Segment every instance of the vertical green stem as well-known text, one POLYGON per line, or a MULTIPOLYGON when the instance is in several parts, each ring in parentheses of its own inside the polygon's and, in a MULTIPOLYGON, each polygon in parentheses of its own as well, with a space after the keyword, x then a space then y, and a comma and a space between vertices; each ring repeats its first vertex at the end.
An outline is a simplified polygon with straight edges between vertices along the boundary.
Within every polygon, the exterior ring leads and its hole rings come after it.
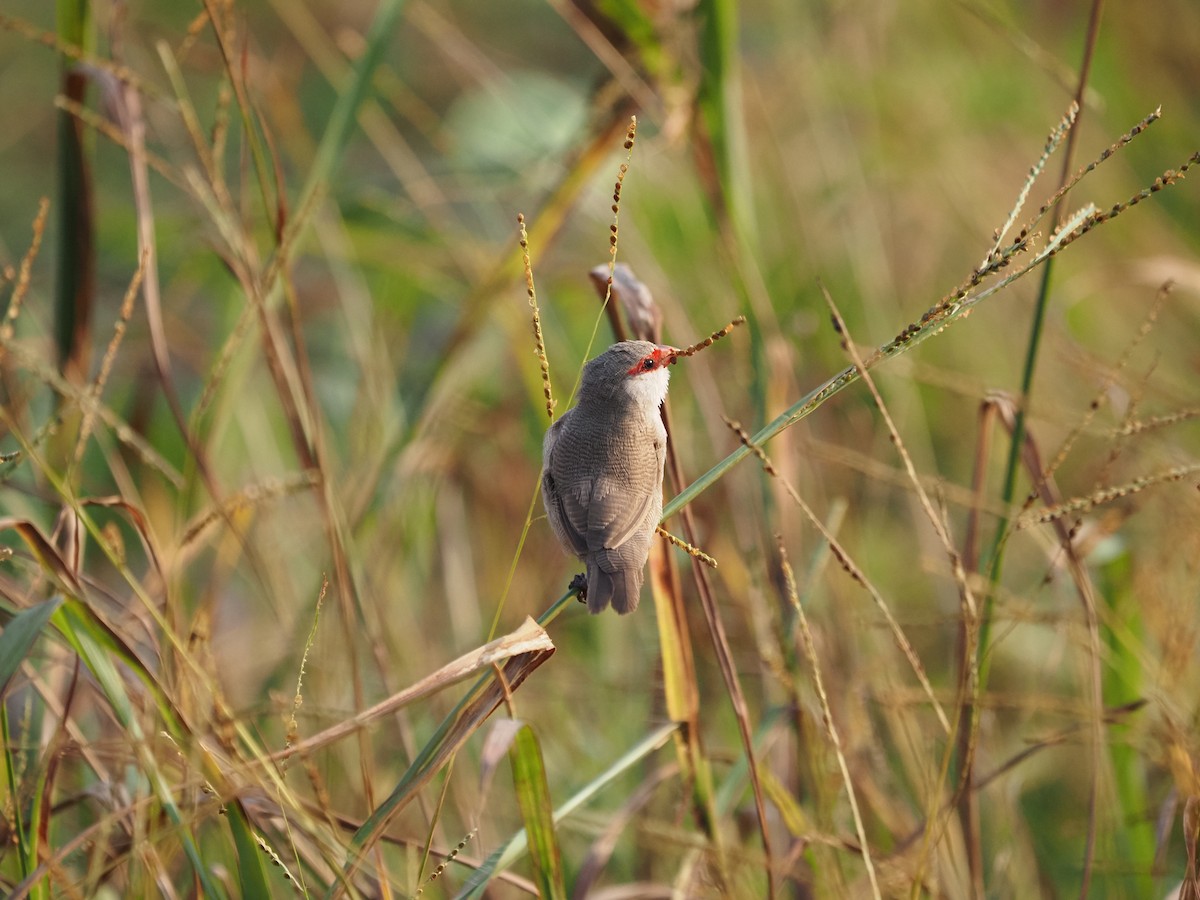
MULTIPOLYGON (((996 593, 1000 580, 1011 518, 1006 513, 998 521, 990 551, 980 561, 980 571, 986 575, 988 585, 980 614, 978 639, 975 644, 977 678, 964 740, 960 741, 957 763, 960 784, 965 785, 960 811, 963 821, 969 824, 975 820, 975 798, 972 787, 970 750, 978 727, 980 707, 977 701, 986 691, 990 670, 989 643, 996 593)), ((1054 257, 1045 260, 1033 315, 1021 381, 1021 388, 1009 448, 1001 494, 1002 508, 1010 510, 1016 495, 1018 475, 1027 426, 1026 420, 1049 300, 1054 257)), ((1071 176, 1075 149, 1084 97, 1098 36, 1103 0, 1093 0, 1075 97, 1080 112, 1066 139, 1060 184, 1065 184, 1071 176)), ((1085 858, 1084 887, 1081 894, 1086 895, 1093 843, 1089 840, 1085 858)), ((1052 229, 1057 228, 1062 219, 1065 195, 1055 206, 1052 229)), ((983 884, 983 871, 973 871, 973 880, 976 890, 983 884)))
MULTIPOLYGON (((1001 496, 1003 507, 1009 509, 1015 497, 1017 477, 1026 429, 1026 419, 1049 299, 1054 257, 1045 260, 1033 317, 1022 376, 1020 398, 1015 418, 1001 496)), ((983 606, 977 650, 979 662, 979 693, 985 689, 987 675, 987 653, 995 591, 1002 569, 1004 549, 1008 531, 1009 518, 1005 516, 999 520, 990 552, 981 560, 981 571, 987 574, 989 588, 983 606)), ((1075 147, 1083 110, 1083 100, 1097 41, 1103 0, 1093 0, 1075 98, 1080 111, 1073 126, 1067 136, 1060 184, 1066 183, 1072 172, 1075 147)), ((1054 228, 1061 222, 1064 197, 1055 205, 1054 228)))

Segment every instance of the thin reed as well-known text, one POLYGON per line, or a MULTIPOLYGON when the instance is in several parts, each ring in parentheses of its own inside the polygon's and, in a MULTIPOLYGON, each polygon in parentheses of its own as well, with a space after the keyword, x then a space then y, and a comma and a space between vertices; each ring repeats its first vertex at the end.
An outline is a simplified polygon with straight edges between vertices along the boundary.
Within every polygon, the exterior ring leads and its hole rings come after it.
POLYGON ((404 897, 1199 896, 1200 402, 1196 386, 1196 256, 1195 3, 1167 2, 1152 29, 1136 5, 1020 9, 1003 19, 969 6, 817 10, 810 4, 624 4, 476 5, 295 3, 106 6, 64 0, 57 9, 18 4, 0 15, 6 121, 0 225, 0 780, 0 892, 7 896, 404 897), (588 359, 627 336, 679 348, 667 406, 666 497, 639 613, 588 617, 537 497, 542 437, 588 359))

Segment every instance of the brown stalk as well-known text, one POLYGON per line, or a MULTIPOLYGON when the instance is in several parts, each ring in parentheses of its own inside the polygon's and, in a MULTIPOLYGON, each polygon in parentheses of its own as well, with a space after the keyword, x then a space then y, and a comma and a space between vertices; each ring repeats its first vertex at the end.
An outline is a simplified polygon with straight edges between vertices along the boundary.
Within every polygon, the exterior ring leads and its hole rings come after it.
MULTIPOLYGON (((1054 513, 1044 520, 1052 524, 1083 610, 1087 629, 1090 670, 1090 718, 1091 781, 1088 827, 1085 849, 1084 880, 1090 880, 1090 870, 1094 857, 1097 807, 1105 729, 1101 659, 1101 640, 1095 590, 1087 570, 1075 546, 1073 526, 1064 521, 1065 517, 1079 508, 1073 504, 1060 504, 1058 491, 1047 467, 1042 464, 1040 449, 1027 425, 1022 431, 1021 461, 1033 484, 1027 506, 1036 498, 1041 500, 1047 512, 1054 513)), ((1015 403, 1004 395, 997 395, 991 400, 997 416, 1011 436, 1016 432, 1017 413, 1015 403)), ((964 756, 962 789, 969 783, 967 777, 973 768, 974 727, 972 728, 964 756)), ((1040 521, 1036 512, 1016 519, 1014 531, 1040 521)), ((1140 490, 1144 485, 1115 489, 1115 496, 1122 496, 1121 491, 1140 490)), ((1168 473, 1166 480, 1182 478, 1186 473, 1168 473)), ((1199 465, 1187 468, 1191 471, 1200 471, 1199 465)), ((976 792, 965 790, 963 798, 976 792)))
MULTIPOLYGON (((774 858, 767 819, 767 811, 750 729, 750 714, 733 659, 733 654, 702 559, 691 555, 691 568, 718 662, 732 706, 750 775, 767 873, 767 893, 770 899, 775 897, 774 858)), ((671 420, 667 402, 662 403, 662 422, 667 432, 666 468, 676 492, 682 491, 685 484, 682 467, 671 437, 671 420)), ((682 595, 674 591, 671 596, 674 617, 680 625, 680 640, 690 640, 685 629, 686 620, 682 595)), ((692 546, 696 545, 696 527, 690 509, 685 507, 680 513, 685 541, 692 546)), ((738 320, 690 348, 690 355, 732 331, 738 320)), ((625 269, 630 279, 624 283, 626 288, 637 282, 644 304, 654 305, 648 290, 637 281, 631 270, 625 269)), ((614 285, 611 267, 610 276, 605 284, 604 301, 610 308, 614 285)), ((635 337, 659 344, 661 336, 654 330, 640 334, 635 331, 635 337)), ((720 851, 714 823, 708 823, 706 830, 720 851)), ((702 820, 708 820, 711 811, 696 809, 702 820)), ((697 732, 688 734, 689 739, 699 740, 697 708, 696 715, 697 732)), ((612 239, 616 241, 616 226, 612 226, 612 239)), ((599 290, 598 280, 593 277, 593 282, 599 290)), ((661 316, 649 318, 661 322, 661 316)), ((690 677, 695 675, 689 667, 690 677)))
POLYGON ((72 468, 79 464, 95 423, 96 408, 133 312, 133 308, 143 277, 146 260, 144 255, 126 292, 113 330, 113 334, 101 363, 100 368, 90 388, 93 403, 85 406, 73 457, 72 468))
POLYGON ((39 203, 39 209, 32 226, 32 237, 30 245, 22 259, 9 303, 2 322, 0 322, 0 358, 1 360, 14 333, 14 324, 20 313, 23 301, 29 287, 33 264, 40 250, 50 206, 49 198, 43 197, 39 203))
MULTIPOLYGON (((285 273, 291 245, 280 247, 265 271, 261 271, 252 237, 246 233, 202 134, 193 127, 193 139, 210 172, 207 188, 215 199, 230 233, 230 262, 259 321, 263 355, 303 470, 317 473, 320 485, 316 495, 322 514, 321 519, 332 558, 341 622, 346 638, 355 707, 364 708, 365 698, 357 639, 361 607, 346 553, 340 509, 330 482, 319 409, 314 394, 290 280, 282 278, 292 338, 292 353, 276 315, 269 309, 263 291, 277 277, 285 273)), ((231 43, 211 0, 205 0, 205 7, 247 132, 252 130, 256 121, 266 130, 248 97, 242 67, 237 64, 231 43)), ((358 758, 368 805, 373 808, 373 758, 365 738, 359 735, 358 758)))
MULTIPOLYGON (((669 637, 660 640, 665 654, 669 648, 677 648, 677 658, 661 663, 665 669, 668 664, 681 671, 680 678, 666 681, 683 689, 665 698, 668 715, 683 726, 675 734, 676 747, 687 782, 691 783, 692 812, 697 825, 711 842, 716 854, 719 877, 727 882, 724 854, 715 809, 711 802, 711 785, 707 776, 707 763, 700 725, 700 701, 693 647, 679 571, 664 542, 653 542, 650 555, 650 578, 660 630, 669 637)), ((618 306, 626 312, 633 338, 661 344, 662 314, 650 291, 625 264, 594 267, 588 276, 615 324, 614 335, 622 339, 626 333, 620 316, 615 314, 618 306)), ((679 491, 685 482, 673 440, 668 399, 659 410, 668 436, 665 467, 674 489, 679 491)))
MULTIPOLYGON (((6 351, 14 356, 22 367, 31 372, 62 397, 68 398, 84 409, 94 409, 96 416, 105 423, 120 443, 131 451, 143 464, 159 473, 164 479, 177 488, 183 487, 183 478, 180 472, 154 449, 147 440, 134 431, 115 411, 92 399, 90 392, 66 380, 52 367, 48 366, 42 356, 17 343, 5 344, 0 340, 0 359, 6 351)), ((35 447, 58 426, 59 416, 48 422, 30 442, 35 447)), ((4 462, 22 458, 24 453, 21 449, 3 458, 4 462)), ((0 410, 0 415, 7 421, 13 421, 9 411, 0 410)))

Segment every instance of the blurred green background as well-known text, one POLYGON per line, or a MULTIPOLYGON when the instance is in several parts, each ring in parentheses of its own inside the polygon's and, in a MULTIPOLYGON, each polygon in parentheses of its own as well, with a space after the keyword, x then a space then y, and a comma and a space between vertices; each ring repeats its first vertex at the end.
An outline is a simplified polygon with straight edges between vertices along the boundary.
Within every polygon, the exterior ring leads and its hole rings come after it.
MULTIPOLYGON (((69 478, 76 496, 120 496, 143 511, 167 574, 156 584, 127 518, 96 512, 117 533, 168 624, 138 613, 126 576, 92 546, 83 565, 110 618, 147 656, 194 721, 216 726, 163 635, 172 628, 237 719, 278 749, 324 573, 333 580, 306 665, 301 735, 341 720, 487 640, 499 602, 501 634, 550 606, 574 571, 534 505, 545 415, 517 246, 516 213, 526 214, 551 371, 562 412, 581 363, 612 339, 586 271, 606 261, 612 190, 629 115, 639 123, 622 195, 619 250, 665 310, 665 341, 685 346, 745 312, 752 322, 673 372, 673 439, 690 479, 738 448, 722 414, 756 429, 848 363, 819 291, 825 285, 862 348, 884 344, 972 273, 1076 88, 1089 8, 1070 3, 407 2, 316 206, 298 206, 331 116, 378 9, 370 2, 96 3, 86 109, 116 122, 117 61, 136 74, 146 125, 158 282, 171 371, 196 447, 183 440, 157 377, 143 302, 137 303, 102 399, 179 472, 178 484, 138 459, 104 425, 69 478), (284 384, 310 384, 311 410, 288 412, 240 267, 258 284, 284 258, 286 289, 269 301, 287 352, 284 384), (319 446, 332 508, 301 484, 297 421, 319 446), (198 445, 229 515, 197 533, 216 505, 195 461, 198 445), (307 218, 296 244, 279 253, 279 228, 307 218), (348 571, 337 573, 331 534, 344 546, 348 571)), ((749 460, 693 503, 702 548, 721 562, 713 581, 767 770, 805 815, 799 828, 772 802, 778 882, 793 896, 868 895, 853 828, 816 704, 779 582, 775 533, 789 546, 885 893, 964 897, 971 887, 952 821, 924 871, 914 870, 911 834, 951 789, 933 787, 946 742, 871 599, 838 566, 779 484, 749 460)), ((1195 464, 1200 277, 1200 193, 1186 180, 1082 239, 1057 258, 1027 427, 1049 461, 1100 395, 1101 407, 1055 475, 1064 499, 1195 464), (1118 367, 1165 280, 1176 284, 1153 329, 1118 367), (1182 421, 1122 438, 1113 431, 1126 421, 1186 412, 1182 421)), ((1091 886, 1094 896, 1162 896, 1185 875, 1180 810, 1194 793, 1200 626, 1200 505, 1195 475, 1085 510, 1079 536, 1103 613, 1105 679, 1126 672, 1126 697, 1112 685, 1105 704, 1148 702, 1106 730, 1091 886)), ((1079 890, 1089 807, 1089 652, 1082 611, 1052 533, 1042 527, 1012 537, 998 595, 976 771, 990 774, 1032 745, 1040 748, 978 793, 987 896, 1055 896, 1079 890)), ((959 592, 867 389, 856 384, 765 448, 821 519, 840 515, 839 539, 887 600, 948 709, 954 701, 959 592)), ((1121 203, 1200 147, 1200 8, 1191 0, 1105 6, 1080 120, 1075 166, 1083 165, 1161 104, 1163 119, 1071 192, 1068 205, 1121 203)), ((573 608, 550 629, 559 652, 515 696, 516 712, 540 737, 553 801, 568 798, 664 718, 655 617, 648 601, 634 618, 588 617, 573 608)), ((1038 284, 1038 272, 984 303, 966 320, 875 372, 884 401, 961 550, 982 400, 991 390, 1018 392, 1038 284)), ((9 0, 1 10, 0 261, 17 271, 42 197, 62 196, 55 134, 61 57, 36 38, 57 28, 49 5, 9 0)), ((94 377, 138 261, 137 215, 127 150, 89 125, 83 130, 94 188, 95 266, 88 370, 94 377)), ((55 395, 28 357, 54 365, 55 290, 64 221, 53 206, 14 338, 28 352, 3 358, 6 414, 0 451, 11 452, 54 415, 55 395)), ((362 822, 455 701, 453 690, 372 728, 366 765, 350 740, 314 757, 327 811, 362 822)), ((435 784, 390 827, 403 840, 447 850, 478 826, 463 858, 482 858, 521 825, 504 777, 479 798, 477 736, 449 774, 444 808, 435 784)), ((688 814, 685 786, 670 781, 620 838, 602 883, 670 884, 701 833, 688 814)), ((702 616, 691 617, 706 748, 720 784, 742 752, 702 616)), ((51 530, 63 492, 29 462, 6 472, 0 510, 51 530)), ((559 830, 569 874, 649 771, 632 772, 559 830)), ((745 896, 762 892, 752 798, 733 777, 734 802, 723 822, 745 896)), ((155 867, 124 856, 108 870, 66 863, 53 891, 149 886, 155 867)), ((1007 438, 996 428, 988 451, 985 534, 994 529, 1007 438)), ((392 892, 418 888, 419 851, 387 850, 392 892)), ((51 636, 31 662, 50 679, 69 672, 69 658, 51 636)), ((31 568, 18 566, 4 595, 11 611, 37 595, 31 568)), ((102 715, 82 723, 84 738, 122 747, 121 731, 102 715)), ((52 844, 104 814, 86 807, 59 820, 52 844)), ((1033 209, 1058 185, 1061 150, 1030 197, 1033 209)), ((212 823, 194 826, 214 857, 229 851, 212 823)), ((455 890, 465 876, 454 868, 424 896, 455 890)), ((164 849, 166 879, 186 884, 164 849)), ((46 466, 64 471, 48 438, 46 466)))

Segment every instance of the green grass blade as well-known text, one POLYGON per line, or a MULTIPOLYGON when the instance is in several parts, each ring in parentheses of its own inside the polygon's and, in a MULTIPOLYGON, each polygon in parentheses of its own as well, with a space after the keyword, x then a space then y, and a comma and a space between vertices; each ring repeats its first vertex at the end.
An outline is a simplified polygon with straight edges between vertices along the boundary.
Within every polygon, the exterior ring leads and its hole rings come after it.
MULTIPOLYGON (((553 821, 557 825, 589 801, 618 777, 664 745, 679 726, 670 722, 651 733, 616 761, 606 770, 581 789, 553 813, 553 821)), ((491 879, 499 872, 505 870, 528 852, 528 833, 523 829, 490 855, 456 895, 456 900, 465 900, 480 897, 491 879)))
POLYGON ((36 865, 35 855, 31 850, 29 841, 33 830, 25 820, 23 806, 20 800, 22 793, 16 774, 24 767, 14 753, 14 743, 10 730, 7 704, 0 704, 0 737, 3 741, 6 783, 12 805, 10 829, 12 835, 11 839, 16 844, 22 880, 27 878, 36 865))
POLYGON ((509 755, 517 798, 521 809, 537 884, 542 897, 565 900, 566 896, 561 855, 557 840, 548 784, 539 742, 532 728, 525 724, 517 731, 509 755))
POLYGON ((0 635, 0 699, 6 694, 10 682, 20 664, 29 653, 35 641, 61 603, 63 598, 57 597, 20 612, 11 619, 0 635))
POLYGON ((750 178, 741 109, 741 86, 739 66, 739 32, 737 0, 701 0, 696 13, 702 23, 699 47, 702 69, 697 102, 711 150, 723 201, 737 236, 752 246, 754 229, 750 200, 750 178))
POLYGON ((53 621, 95 678, 113 713, 128 736, 142 765, 143 773, 149 781, 167 817, 177 828, 176 835, 193 868, 206 896, 216 898, 226 896, 213 879, 200 854, 190 827, 175 801, 172 790, 145 739, 145 735, 121 676, 106 650, 108 635, 80 602, 71 600, 54 613, 53 621))
POLYGON ((263 854, 259 847, 251 825, 240 802, 231 802, 226 809, 226 818, 229 824, 236 849, 238 862, 238 875, 242 898, 251 899, 270 900, 271 894, 262 858, 263 854))
POLYGON ((292 243, 304 231, 311 216, 324 193, 352 133, 360 110, 370 88, 373 76, 383 56, 404 6, 404 0, 383 0, 365 39, 365 46, 355 65, 350 82, 342 90, 323 133, 296 207, 296 214, 289 224, 284 242, 285 247, 292 243))
MULTIPOLYGON (((1100 596, 1108 607, 1100 626, 1107 653, 1104 675, 1104 704, 1107 709, 1115 709, 1139 702, 1142 695, 1143 669, 1136 649, 1144 645, 1142 611, 1133 588, 1132 560, 1126 549, 1099 567, 1100 596)), ((1152 896, 1163 893, 1154 883, 1156 844, 1154 825, 1145 813, 1155 806, 1148 793, 1145 759, 1139 749, 1127 741, 1118 738, 1110 741, 1108 748, 1116 794, 1117 809, 1122 825, 1115 830, 1115 840, 1126 872, 1125 887, 1129 896, 1152 896)), ((1122 731, 1131 726, 1121 724, 1118 728, 1122 731)))
MULTIPOLYGON (((355 833, 350 844, 348 861, 335 886, 339 886, 352 874, 391 818, 413 799, 416 793, 487 719, 512 691, 517 690, 527 677, 553 654, 553 647, 546 649, 539 645, 511 656, 503 667, 503 686, 498 682, 494 674, 485 675, 476 681, 422 748, 389 795, 355 833)), ((565 595, 561 603, 572 595, 565 595)))
MULTIPOLYGON (((976 306, 1042 265, 1059 251, 1044 247, 1018 270, 948 305, 936 307, 924 316, 920 325, 911 326, 894 339, 879 347, 873 355, 866 357, 866 367, 871 369, 909 351, 971 312, 976 306)), ((761 447, 780 433, 812 413, 827 400, 861 378, 857 367, 848 366, 799 399, 751 437, 751 444, 761 447)), ((738 463, 752 452, 747 446, 741 445, 664 505, 662 521, 665 521, 713 485, 738 463)))

